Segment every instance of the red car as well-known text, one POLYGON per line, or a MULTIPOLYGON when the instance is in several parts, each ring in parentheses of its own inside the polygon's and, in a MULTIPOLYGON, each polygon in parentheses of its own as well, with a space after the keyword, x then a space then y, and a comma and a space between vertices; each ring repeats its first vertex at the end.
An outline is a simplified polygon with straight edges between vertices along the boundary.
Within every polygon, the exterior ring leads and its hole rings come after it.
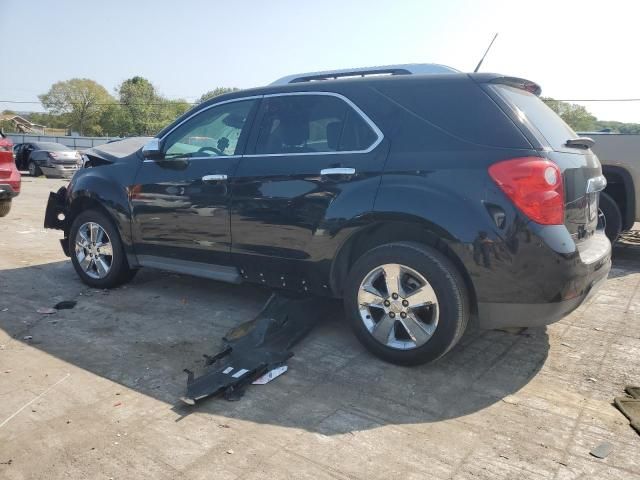
POLYGON ((21 181, 21 176, 15 165, 12 148, 13 142, 0 131, 0 217, 4 217, 9 213, 11 206, 12 198, 18 195, 20 191, 21 181))

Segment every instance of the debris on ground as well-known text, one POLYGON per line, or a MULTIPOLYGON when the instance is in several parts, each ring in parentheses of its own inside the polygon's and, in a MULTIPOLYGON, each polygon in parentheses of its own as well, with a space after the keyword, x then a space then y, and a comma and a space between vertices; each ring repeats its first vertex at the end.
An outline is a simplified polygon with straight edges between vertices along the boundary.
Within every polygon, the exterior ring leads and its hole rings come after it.
POLYGON ((48 315, 54 314, 58 311, 54 308, 48 307, 42 307, 37 309, 37 313, 48 315))
POLYGON ((288 366, 285 365, 280 367, 275 368, 266 373, 252 382, 253 385, 263 385, 268 383, 284 373, 288 370, 288 366))
POLYGON ((25 337, 24 335, 23 340, 28 341, 29 341, 33 339, 33 336, 29 335, 26 336, 25 337))
POLYGON ((5 307, 5 308, 0 309, 0 312, 7 312, 9 309, 5 307))
POLYGON ((292 347, 309 333, 325 315, 327 302, 316 297, 294 297, 275 292, 268 300, 263 308, 253 320, 244 323, 229 331, 223 339, 223 349, 213 356, 205 355, 207 366, 212 366, 206 373, 196 378, 193 372, 185 369, 188 376, 186 394, 180 400, 189 405, 194 405, 196 401, 210 396, 223 394, 225 399, 232 401, 239 400, 243 395, 246 387, 254 381, 264 384, 280 375, 286 371, 286 361, 293 356, 292 347))
POLYGON ((602 459, 606 458, 613 450, 613 445, 609 442, 603 442, 589 452, 591 455, 597 458, 602 459))
POLYGON ((53 308, 56 310, 58 310, 71 309, 75 307, 77 303, 76 301, 61 301, 56 304, 53 308))
POLYGON ((234 454, 234 450, 232 449, 230 449, 225 452, 228 454, 234 454))
POLYGON ((640 435, 640 387, 634 386, 627 386, 624 391, 631 396, 619 397, 614 398, 614 404, 623 415, 629 420, 631 427, 635 429, 640 435))

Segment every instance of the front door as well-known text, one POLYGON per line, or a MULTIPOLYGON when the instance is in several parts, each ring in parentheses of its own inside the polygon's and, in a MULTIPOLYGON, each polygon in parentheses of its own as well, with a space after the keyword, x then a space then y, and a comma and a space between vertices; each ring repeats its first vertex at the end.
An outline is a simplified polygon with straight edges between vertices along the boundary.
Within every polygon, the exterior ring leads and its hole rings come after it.
POLYGON ((137 231, 136 250, 140 263, 144 265, 166 267, 196 274, 207 273, 196 271, 208 265, 228 265, 231 245, 229 211, 231 195, 228 183, 235 171, 243 149, 257 102, 255 99, 241 99, 207 107, 190 117, 167 134, 161 141, 162 160, 145 160, 136 181, 138 189, 132 197, 135 231, 137 231))
POLYGON ((231 182, 233 192, 231 225, 234 258, 246 278, 269 285, 306 290, 323 289, 325 285, 315 285, 310 268, 331 258, 332 233, 347 219, 371 210, 386 155, 387 146, 380 131, 359 109, 345 98, 337 94, 300 92, 288 94, 267 95, 263 98, 250 139, 250 145, 231 182))

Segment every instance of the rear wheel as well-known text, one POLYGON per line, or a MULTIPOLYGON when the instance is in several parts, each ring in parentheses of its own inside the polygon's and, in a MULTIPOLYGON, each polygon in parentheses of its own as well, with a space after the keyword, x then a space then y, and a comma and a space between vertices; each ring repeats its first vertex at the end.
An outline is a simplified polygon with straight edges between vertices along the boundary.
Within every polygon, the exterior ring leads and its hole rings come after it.
POLYGON ((88 210, 79 214, 75 219, 69 233, 69 250, 74 268, 84 283, 95 288, 113 288, 129 281, 135 275, 136 271, 129 268, 123 246, 118 232, 112 221, 104 213, 94 210, 88 210))
POLYGON ((11 200, 8 200, 4 201, 0 201, 0 217, 2 217, 6 216, 10 212, 11 206, 11 200))
POLYGON ((427 246, 410 242, 398 242, 374 248, 359 258, 349 273, 344 298, 347 317, 360 341, 374 354, 389 362, 407 365, 421 364, 435 360, 449 351, 460 339, 468 322, 468 295, 465 283, 455 266, 441 253, 427 246))
POLYGON ((30 161, 28 165, 28 167, 29 175, 33 177, 37 177, 42 175, 42 172, 40 168, 32 161, 30 161))
POLYGON ((618 206, 611 196, 605 193, 601 192, 599 202, 599 227, 604 229, 607 236, 613 244, 618 238, 622 229, 622 216, 618 206))

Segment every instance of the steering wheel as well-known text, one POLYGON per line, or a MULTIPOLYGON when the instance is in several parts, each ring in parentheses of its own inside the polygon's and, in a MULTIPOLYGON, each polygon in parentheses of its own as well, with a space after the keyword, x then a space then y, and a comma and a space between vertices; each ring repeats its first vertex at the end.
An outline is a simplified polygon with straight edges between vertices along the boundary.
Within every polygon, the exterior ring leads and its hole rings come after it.
POLYGON ((210 146, 206 146, 201 148, 198 150, 198 153, 203 153, 208 150, 212 151, 213 152, 217 155, 223 155, 223 152, 214 147, 210 146))

